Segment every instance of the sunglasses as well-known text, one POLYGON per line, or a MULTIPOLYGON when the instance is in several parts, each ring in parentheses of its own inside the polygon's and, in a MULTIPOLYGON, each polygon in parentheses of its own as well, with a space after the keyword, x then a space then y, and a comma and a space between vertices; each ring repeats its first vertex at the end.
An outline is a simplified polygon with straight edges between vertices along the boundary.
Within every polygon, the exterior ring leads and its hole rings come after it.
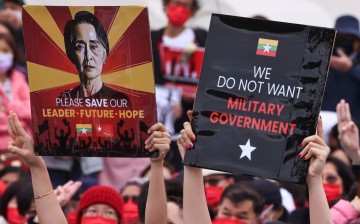
POLYGON ((123 196, 123 201, 126 203, 130 200, 134 202, 137 202, 138 198, 138 196, 132 195, 127 195, 123 196))

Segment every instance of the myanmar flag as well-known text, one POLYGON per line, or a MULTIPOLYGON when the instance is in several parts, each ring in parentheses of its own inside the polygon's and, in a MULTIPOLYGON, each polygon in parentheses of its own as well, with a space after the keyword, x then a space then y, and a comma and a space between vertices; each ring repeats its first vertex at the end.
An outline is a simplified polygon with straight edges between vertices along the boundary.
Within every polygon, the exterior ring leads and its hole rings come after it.
POLYGON ((76 124, 76 133, 77 137, 92 137, 92 125, 90 124, 76 124))
POLYGON ((114 135, 114 129, 112 124, 98 124, 100 125, 96 125, 96 137, 113 137, 114 135))
POLYGON ((268 39, 259 38, 258 43, 256 54, 259 55, 265 56, 276 57, 276 55, 278 44, 278 40, 274 40, 268 39))

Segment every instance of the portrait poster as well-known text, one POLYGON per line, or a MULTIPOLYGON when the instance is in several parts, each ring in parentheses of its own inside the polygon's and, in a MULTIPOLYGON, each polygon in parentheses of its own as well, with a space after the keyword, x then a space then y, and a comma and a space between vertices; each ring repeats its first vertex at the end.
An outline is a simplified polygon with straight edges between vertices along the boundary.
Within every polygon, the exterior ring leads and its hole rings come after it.
POLYGON ((144 147, 144 142, 148 136, 147 131, 157 121, 156 110, 155 92, 148 11, 147 7, 133 6, 24 6, 23 15, 23 27, 26 51, 26 57, 29 79, 35 149, 38 155, 49 156, 146 157, 150 156, 148 152, 144 147))
POLYGON ((185 157, 185 165, 201 167, 240 174, 250 175, 296 183, 305 183, 308 166, 308 161, 304 161, 296 156, 302 149, 300 145, 305 137, 315 134, 319 112, 321 105, 329 67, 329 62, 336 32, 332 29, 278 22, 268 21, 214 14, 211 19, 204 59, 194 106, 192 125, 197 137, 193 150, 188 150, 185 157))
POLYGON ((159 48, 159 52, 161 60, 161 68, 164 80, 165 80, 164 84, 168 86, 177 87, 183 89, 183 96, 187 98, 195 98, 197 86, 199 79, 205 49, 201 47, 197 47, 194 43, 187 48, 184 48, 169 46, 160 43, 159 48))

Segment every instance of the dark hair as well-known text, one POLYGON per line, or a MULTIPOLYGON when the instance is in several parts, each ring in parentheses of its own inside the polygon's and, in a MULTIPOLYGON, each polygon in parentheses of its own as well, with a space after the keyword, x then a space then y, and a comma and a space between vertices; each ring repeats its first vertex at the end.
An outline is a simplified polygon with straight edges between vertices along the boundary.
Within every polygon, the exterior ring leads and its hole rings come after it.
POLYGON ((87 11, 80 11, 75 14, 75 15, 74 19, 67 22, 64 29, 64 41, 65 45, 66 53, 71 62, 75 64, 75 45, 74 43, 75 29, 77 25, 86 23, 87 24, 92 24, 95 29, 96 34, 98 39, 101 44, 106 50, 107 56, 109 55, 109 42, 107 36, 107 34, 102 25, 96 17, 91 13, 87 11))
POLYGON ((20 58, 21 58, 20 54, 14 39, 8 35, 0 33, 0 40, 4 40, 10 47, 13 55, 13 60, 12 65, 8 71, 7 74, 8 78, 9 77, 13 70, 16 66, 16 64, 20 62, 20 58))
MULTIPOLYGON (((175 169, 174 165, 169 162, 165 160, 164 159, 163 166, 163 167, 168 169, 169 170, 171 175, 175 173, 176 170, 175 169)), ((149 165, 145 167, 141 172, 139 176, 141 177, 145 177, 148 172, 151 171, 151 165, 149 165)))
POLYGON ((264 199, 261 197, 260 193, 255 190, 244 184, 234 183, 236 184, 232 184, 225 188, 225 189, 221 197, 220 204, 226 199, 230 200, 232 203, 236 204, 244 201, 249 200, 253 202, 253 209, 255 213, 255 214, 260 215, 262 211, 264 203, 264 199))
POLYGON ((7 213, 8 203, 15 197, 16 197, 18 206, 18 210, 21 215, 25 216, 25 215, 29 210, 34 197, 33 192, 32 184, 31 181, 27 181, 21 180, 23 181, 17 181, 11 184, 6 190, 2 196, 0 203, 0 214, 2 214, 6 220, 7 218, 7 213))
MULTIPOLYGON (((177 204, 179 204, 181 199, 183 198, 183 190, 181 185, 177 182, 170 180, 165 180, 165 187, 166 191, 167 201, 173 202, 177 204)), ((140 195, 139 195, 137 203, 138 207, 139 220, 141 221, 145 219, 145 215, 146 203, 148 194, 149 186, 149 182, 143 184, 140 195)), ((181 207, 179 206, 182 210, 182 205, 181 207)))
POLYGON ((17 35, 18 36, 16 31, 13 26, 9 23, 3 20, 0 20, 0 25, 2 25, 8 30, 11 37, 16 43, 18 39, 17 35))
MULTIPOLYGON (((193 0, 192 6, 192 10, 193 12, 197 11, 200 7, 198 0, 193 0)), ((171 0, 163 0, 163 4, 166 5, 168 5, 169 4, 171 0)))
POLYGON ((348 196, 349 192, 350 194, 352 189, 353 189, 353 185, 355 184, 355 179, 356 181, 354 174, 353 174, 351 169, 344 163, 340 160, 336 158, 330 156, 329 158, 328 156, 326 163, 332 163, 336 168, 339 175, 342 179, 343 185, 343 195, 341 196, 348 196))
POLYGON ((17 173, 19 175, 19 179, 26 179, 26 180, 30 179, 30 175, 21 167, 8 166, 6 167, 1 170, 0 171, 0 179, 5 175, 9 173, 17 173))

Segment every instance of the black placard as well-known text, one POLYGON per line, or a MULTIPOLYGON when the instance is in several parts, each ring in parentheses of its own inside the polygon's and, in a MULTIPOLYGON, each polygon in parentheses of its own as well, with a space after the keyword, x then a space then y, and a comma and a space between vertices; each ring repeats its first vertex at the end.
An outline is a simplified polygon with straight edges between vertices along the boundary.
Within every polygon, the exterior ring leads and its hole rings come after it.
POLYGON ((192 125, 197 137, 194 148, 186 153, 184 164, 230 172, 237 174, 246 174, 290 182, 305 183, 308 163, 297 157, 301 149, 300 144, 304 138, 315 133, 329 66, 329 62, 336 32, 332 29, 302 25, 213 14, 211 20, 203 64, 194 107, 194 114, 192 125))

